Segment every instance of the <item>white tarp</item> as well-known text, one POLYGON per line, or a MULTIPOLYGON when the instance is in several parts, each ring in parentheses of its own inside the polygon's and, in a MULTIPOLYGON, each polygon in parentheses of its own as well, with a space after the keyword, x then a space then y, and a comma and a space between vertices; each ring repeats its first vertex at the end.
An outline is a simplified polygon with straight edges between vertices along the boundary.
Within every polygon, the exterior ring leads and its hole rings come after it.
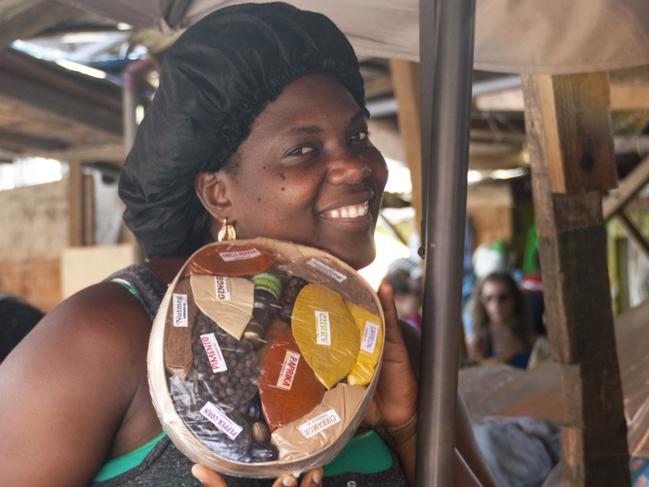
MULTIPOLYGON (((649 0, 477 0, 475 67, 484 70, 518 73, 524 72, 573 73, 615 69, 649 64, 649 0)), ((418 60, 418 0, 293 0, 289 2, 301 8, 321 12, 333 19, 349 38, 358 55, 418 60)), ((155 27, 166 33, 171 30, 162 17, 161 0, 110 0, 63 0, 63 2, 139 27, 155 27)), ((187 11, 182 26, 188 26, 215 9, 242 2, 235 0, 194 0, 187 11)))

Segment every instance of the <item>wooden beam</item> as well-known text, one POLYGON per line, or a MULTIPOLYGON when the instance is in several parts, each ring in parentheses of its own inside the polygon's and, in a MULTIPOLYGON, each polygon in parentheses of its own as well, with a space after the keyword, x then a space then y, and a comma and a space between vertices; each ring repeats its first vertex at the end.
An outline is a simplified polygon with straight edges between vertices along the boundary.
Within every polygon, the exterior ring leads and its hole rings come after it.
POLYGON ((603 200, 603 212, 604 220, 607 221, 617 213, 643 189, 649 181, 649 156, 643 159, 624 179, 618 188, 611 191, 609 195, 603 200))
POLYGON ((647 259, 649 259, 649 243, 637 227, 628 217, 625 212, 622 210, 615 214, 628 236, 629 240, 634 243, 647 259))
POLYGON ((84 243, 84 200, 83 193, 84 188, 82 166, 80 162, 69 163, 68 188, 69 218, 68 237, 68 242, 70 246, 82 246, 84 243))
POLYGON ((82 185, 82 211, 83 233, 83 245, 90 246, 95 244, 95 194, 94 179, 91 174, 83 174, 82 185))
POLYGON ((71 94, 61 93, 54 89, 50 88, 35 81, 0 71, 0 97, 4 97, 44 111, 54 113, 59 116, 88 126, 113 135, 122 135, 122 120, 121 113, 99 106, 94 103, 88 102, 71 94))
MULTIPOLYGON (((610 111, 626 111, 649 110, 649 82, 642 83, 612 83, 610 86, 610 111)), ((479 95, 474 98, 474 104, 477 110, 482 111, 524 111, 524 106, 523 91, 519 88, 513 88, 487 94, 479 95)))
MULTIPOLYGON (((620 376, 616 350, 606 256, 606 236, 602 215, 600 191, 591 188, 606 187, 611 180, 604 176, 602 181, 592 181, 587 169, 580 165, 574 166, 574 155, 585 147, 592 147, 593 139, 605 139, 612 145, 606 106, 589 107, 589 103, 604 103, 607 97, 602 96, 608 84, 607 73, 585 75, 539 76, 523 75, 526 110, 525 114, 532 171, 533 194, 549 334, 554 358, 562 367, 562 390, 568 421, 562 432, 562 451, 565 485, 571 487, 603 487, 629 485, 628 453, 620 376), (586 174, 572 178, 586 187, 568 185, 562 194, 552 190, 551 173, 568 173, 580 171, 586 174), (576 130, 565 118, 575 119, 574 125, 596 131, 576 130), (599 120, 584 119, 596 116, 599 120)), ((614 159, 596 161, 614 168, 614 159)))
POLYGON ((546 124, 543 131, 546 154, 548 161, 548 173, 551 191, 555 193, 566 193, 578 190, 593 190, 604 191, 617 187, 617 172, 615 163, 608 108, 609 104, 608 82, 601 82, 602 74, 596 73, 579 76, 540 76, 536 78, 536 86, 539 99, 545 110, 546 124))
POLYGON ((618 83, 612 84, 610 93, 611 99, 611 106, 614 111, 628 111, 645 110, 649 109, 649 83, 644 82, 642 83, 618 83))
POLYGON ((26 39, 38 34, 48 27, 53 25, 63 20, 67 20, 80 12, 76 9, 53 1, 33 0, 2 0, 0 15, 0 50, 4 49, 17 39, 26 39))
POLYGON ((11 131, 0 129, 0 147, 6 150, 19 153, 27 146, 43 151, 58 151, 67 149, 70 145, 58 139, 54 139, 46 136, 35 136, 18 133, 11 131))
POLYGON ((92 161, 102 161, 115 163, 120 166, 123 165, 125 157, 123 144, 105 144, 103 145, 75 147, 64 150, 38 150, 30 151, 31 155, 51 158, 63 161, 73 161, 77 160, 92 161))
POLYGON ((398 106, 397 117, 400 135, 404 149, 406 162, 410 171, 412 183, 412 204, 415 211, 415 220, 418 234, 422 228, 419 227, 422 217, 421 198, 422 200, 421 177, 421 134, 420 111, 420 68, 418 63, 402 60, 390 59, 390 69, 394 91, 398 106))

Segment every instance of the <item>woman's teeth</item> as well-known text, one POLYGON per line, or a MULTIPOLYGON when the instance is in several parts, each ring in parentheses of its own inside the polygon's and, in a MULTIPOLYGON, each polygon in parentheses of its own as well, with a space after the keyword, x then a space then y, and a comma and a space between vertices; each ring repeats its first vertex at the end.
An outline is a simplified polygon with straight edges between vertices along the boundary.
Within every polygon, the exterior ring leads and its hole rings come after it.
POLYGON ((367 201, 361 204, 345 206, 324 212, 323 215, 324 217, 334 219, 345 219, 356 218, 367 215, 369 211, 369 203, 367 201))

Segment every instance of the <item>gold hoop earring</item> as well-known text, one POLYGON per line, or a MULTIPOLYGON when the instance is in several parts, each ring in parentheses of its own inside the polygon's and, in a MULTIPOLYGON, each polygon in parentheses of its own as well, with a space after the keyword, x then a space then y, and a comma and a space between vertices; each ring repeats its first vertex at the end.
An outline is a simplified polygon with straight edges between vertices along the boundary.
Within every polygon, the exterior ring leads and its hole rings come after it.
POLYGON ((217 236, 217 240, 220 242, 225 241, 235 240, 237 236, 235 228, 233 224, 229 223, 227 218, 224 218, 217 236))

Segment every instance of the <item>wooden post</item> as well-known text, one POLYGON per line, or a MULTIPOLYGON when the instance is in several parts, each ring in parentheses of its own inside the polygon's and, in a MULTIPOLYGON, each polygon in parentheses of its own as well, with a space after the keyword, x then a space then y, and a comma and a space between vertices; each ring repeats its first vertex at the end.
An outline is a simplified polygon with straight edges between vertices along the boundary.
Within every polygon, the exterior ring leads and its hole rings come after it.
POLYGON ((616 185, 615 165, 609 115, 608 77, 606 73, 580 75, 523 75, 526 128, 531 159, 534 203, 549 332, 554 359, 562 364, 562 390, 568 423, 562 431, 562 454, 566 487, 605 487, 630 485, 625 417, 617 356, 606 259, 606 238, 602 212, 602 192, 616 185))
MULTIPOLYGON (((408 167, 410 171, 412 184, 412 205, 415 210, 415 221, 418 226, 422 220, 421 201, 421 138, 420 105, 420 68, 418 63, 410 61, 391 59, 390 66, 393 88, 398 106, 397 117, 400 134, 408 167)), ((421 231, 421 227, 417 227, 417 233, 421 231)))
POLYGON ((68 244, 70 246, 94 245, 94 183, 91 175, 84 175, 81 161, 74 161, 69 163, 68 192, 69 219, 68 244))
POLYGON ((71 246, 80 246, 84 244, 84 212, 83 205, 84 201, 83 194, 84 189, 82 168, 80 161, 70 161, 69 166, 68 191, 69 213, 69 233, 68 244, 71 246))

